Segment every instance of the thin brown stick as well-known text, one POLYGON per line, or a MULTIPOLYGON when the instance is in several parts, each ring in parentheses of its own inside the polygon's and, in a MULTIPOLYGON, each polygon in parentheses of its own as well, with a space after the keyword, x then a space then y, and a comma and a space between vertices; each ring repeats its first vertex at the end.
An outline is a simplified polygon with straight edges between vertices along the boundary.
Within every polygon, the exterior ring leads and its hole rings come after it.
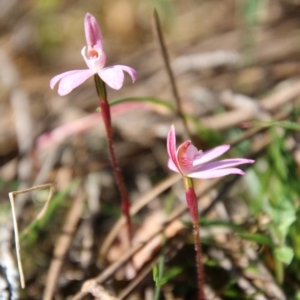
POLYGON ((118 298, 116 298, 111 295, 110 294, 105 288, 96 282, 94 281, 86 281, 83 286, 82 289, 90 293, 95 299, 102 300, 121 300, 118 298))
POLYGON ((42 209, 37 216, 32 222, 34 222, 42 218, 44 215, 52 198, 55 189, 53 184, 46 184, 38 186, 18 191, 15 191, 8 193, 11 205, 13 221, 14 234, 15 238, 15 245, 16 249, 17 261, 18 266, 21 285, 22 288, 25 288, 25 281, 23 269, 21 260, 20 247, 18 228, 16 212, 15 211, 14 197, 19 194, 22 194, 30 192, 49 188, 49 194, 47 199, 42 209))
POLYGON ((185 134, 184 138, 185 140, 191 138, 191 133, 190 133, 186 118, 184 116, 184 111, 182 106, 182 102, 178 92, 178 90, 175 79, 174 74, 171 67, 168 53, 164 39, 157 11, 154 9, 153 15, 154 21, 154 29, 157 41, 162 55, 165 66, 168 76, 170 83, 173 96, 176 102, 178 115, 182 121, 184 126, 185 134))
POLYGON ((46 281, 45 288, 43 296, 43 300, 52 300, 54 295, 57 284, 58 279, 64 260, 66 254, 69 248, 72 241, 72 236, 76 229, 78 223, 82 215, 84 201, 85 199, 85 193, 80 185, 77 191, 75 200, 74 200, 66 218, 66 220, 61 233, 56 243, 53 256, 49 269, 46 281))

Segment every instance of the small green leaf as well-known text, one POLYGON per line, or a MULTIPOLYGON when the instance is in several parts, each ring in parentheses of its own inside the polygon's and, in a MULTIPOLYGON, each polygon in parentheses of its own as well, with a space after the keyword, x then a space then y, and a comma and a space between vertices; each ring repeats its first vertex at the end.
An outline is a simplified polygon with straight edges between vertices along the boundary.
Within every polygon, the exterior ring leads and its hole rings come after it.
POLYGON ((234 231, 235 232, 245 232, 246 230, 246 229, 239 225, 234 224, 234 223, 222 220, 210 220, 205 218, 201 218, 200 221, 200 226, 204 228, 205 226, 206 228, 213 227, 225 227, 230 229, 234 231))
POLYGON ((172 268, 165 272, 166 273, 162 276, 164 277, 160 279, 159 284, 159 285, 163 285, 167 283, 170 280, 179 274, 182 273, 183 269, 183 268, 176 266, 172 268))
POLYGON ((249 234, 239 233, 239 236, 243 239, 252 241, 257 243, 266 245, 270 247, 273 247, 273 243, 270 237, 264 235, 258 234, 249 234))
POLYGON ((125 98, 122 98, 110 101, 110 106, 113 106, 121 103, 130 102, 146 102, 163 106, 173 111, 175 110, 175 106, 171 103, 167 101, 158 98, 152 97, 129 97, 125 98))
POLYGON ((297 123, 292 121, 273 121, 269 122, 255 122, 253 123, 253 127, 263 128, 272 127, 280 127, 291 130, 300 131, 300 124, 297 123))
POLYGON ((293 258, 294 254, 293 249, 287 246, 282 246, 284 247, 279 247, 274 250, 275 257, 280 261, 286 264, 290 264, 293 258))

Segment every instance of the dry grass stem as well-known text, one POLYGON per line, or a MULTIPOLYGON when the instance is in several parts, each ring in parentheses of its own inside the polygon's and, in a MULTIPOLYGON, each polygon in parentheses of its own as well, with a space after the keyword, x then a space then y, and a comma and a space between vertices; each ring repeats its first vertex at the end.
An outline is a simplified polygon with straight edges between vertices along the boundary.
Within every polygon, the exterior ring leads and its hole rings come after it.
MULTIPOLYGON (((15 210, 15 202, 14 198, 16 195, 28 193, 34 191, 46 189, 49 189, 49 194, 47 199, 42 209, 37 216, 32 222, 39 220, 43 217, 46 212, 50 202, 53 196, 55 189, 53 184, 46 184, 38 186, 18 191, 14 191, 9 193, 9 197, 11 206, 13 222, 14 233, 15 239, 15 244, 17 259, 18 266, 21 284, 21 288, 25 288, 25 282, 23 269, 21 260, 20 247, 19 237, 18 226, 17 218, 15 210)), ((26 228, 25 231, 23 232, 26 232, 26 228)))

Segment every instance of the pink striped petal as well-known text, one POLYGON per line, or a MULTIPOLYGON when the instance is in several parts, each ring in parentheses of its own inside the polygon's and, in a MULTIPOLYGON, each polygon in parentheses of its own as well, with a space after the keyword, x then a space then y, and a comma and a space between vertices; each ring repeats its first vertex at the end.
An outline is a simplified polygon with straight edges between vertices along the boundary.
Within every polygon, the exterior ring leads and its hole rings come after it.
POLYGON ((205 171, 193 172, 189 174, 189 177, 201 179, 208 179, 221 177, 232 174, 244 175, 245 173, 241 170, 237 168, 229 168, 225 169, 207 170, 205 171))
POLYGON ((237 158, 233 159, 227 159, 219 161, 208 163, 204 165, 201 165, 193 169, 193 173, 196 172, 211 170, 213 170, 222 169, 239 165, 244 164, 252 163, 256 162, 253 160, 240 158, 237 158))
POLYGON ((50 85, 52 89, 59 80, 58 94, 62 96, 66 95, 72 91, 73 89, 77 87, 93 75, 92 71, 88 69, 86 70, 80 70, 70 71, 56 76, 50 81, 50 85))
POLYGON ((195 152, 195 148, 197 153, 198 152, 196 148, 191 144, 191 141, 186 141, 179 146, 177 152, 177 160, 179 168, 180 169, 182 174, 187 175, 193 170, 193 160, 195 152))
POLYGON ((194 160, 193 166, 196 167, 207 162, 212 160, 220 156, 230 149, 230 145, 221 145, 210 150, 203 152, 202 155, 194 160))
POLYGON ((175 129, 174 125, 172 125, 168 133, 167 138, 167 149, 169 157, 172 161, 175 166, 176 166, 177 170, 180 170, 178 164, 177 158, 176 143, 176 138, 175 129))

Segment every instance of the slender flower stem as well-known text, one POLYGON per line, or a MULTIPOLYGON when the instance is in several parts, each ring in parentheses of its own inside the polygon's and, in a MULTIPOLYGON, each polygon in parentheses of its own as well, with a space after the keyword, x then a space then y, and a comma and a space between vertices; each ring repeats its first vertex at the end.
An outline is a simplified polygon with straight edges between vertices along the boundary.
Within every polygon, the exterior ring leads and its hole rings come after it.
POLYGON ((115 153, 113 143, 113 134, 112 129, 110 108, 109 104, 107 100, 107 95, 105 86, 104 82, 100 79, 98 75, 95 75, 94 78, 98 96, 99 96, 99 105, 101 109, 103 119, 106 131, 108 148, 112 166, 114 174, 119 191, 121 198, 121 203, 122 211, 126 221, 126 225, 128 234, 129 246, 131 245, 132 239, 132 227, 130 215, 130 203, 128 194, 124 183, 122 174, 115 153))
POLYGON ((184 180, 185 178, 186 197, 187 203, 192 220, 193 226, 193 230, 195 246, 196 256, 197 275, 198 279, 198 300, 205 300, 204 287, 204 272, 202 262, 201 263, 202 257, 202 249, 200 239, 200 229, 198 223, 198 203, 196 195, 193 187, 193 183, 191 178, 185 177, 184 180))
POLYGON ((203 266, 201 261, 202 257, 202 249, 200 239, 200 230, 198 225, 198 221, 197 223, 193 222, 193 230, 195 242, 196 260, 197 268, 197 272, 199 288, 199 294, 198 299, 201 300, 205 300, 204 289, 204 275, 203 266))
POLYGON ((154 21, 154 26, 157 39, 158 43, 163 59, 165 66, 169 79, 172 91, 172 93, 176 102, 177 112, 178 116, 179 116, 183 123, 184 129, 185 139, 191 139, 191 133, 188 126, 187 119, 186 119, 182 105, 182 101, 179 95, 179 94, 174 74, 172 70, 168 53, 160 23, 158 14, 155 8, 153 13, 154 21))

